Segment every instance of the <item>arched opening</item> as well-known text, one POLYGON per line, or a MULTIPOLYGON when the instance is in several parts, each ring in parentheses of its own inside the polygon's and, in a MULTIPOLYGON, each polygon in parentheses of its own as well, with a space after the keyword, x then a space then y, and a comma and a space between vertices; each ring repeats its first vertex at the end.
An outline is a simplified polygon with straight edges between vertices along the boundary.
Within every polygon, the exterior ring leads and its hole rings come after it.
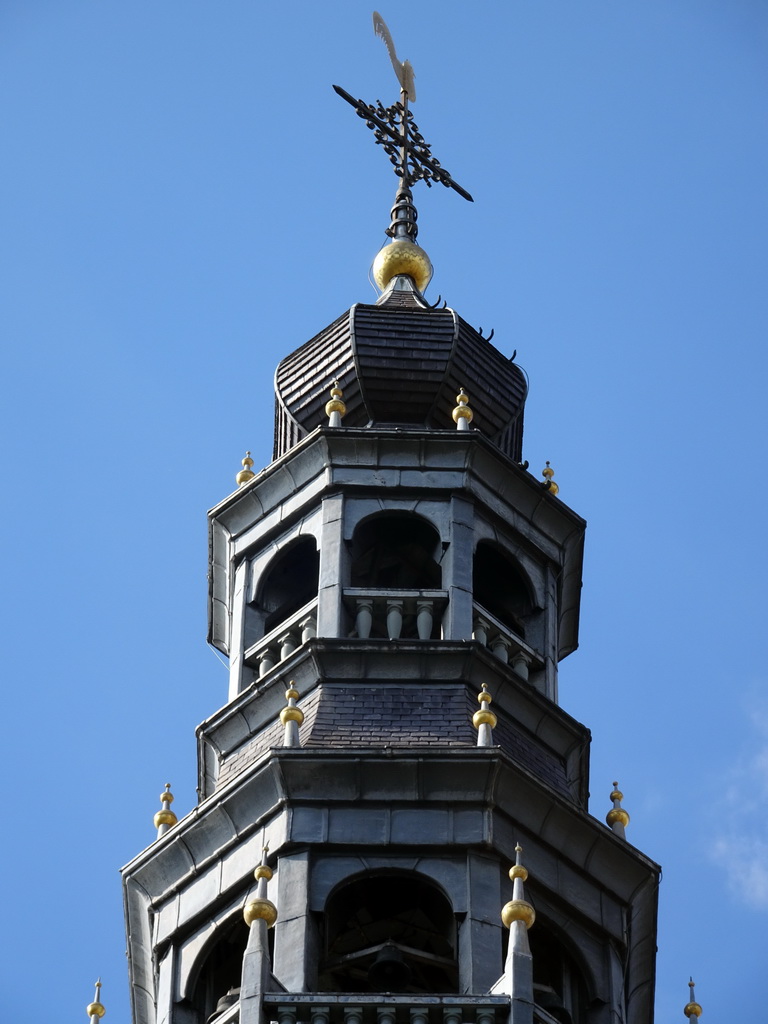
POLYGON ((257 598, 252 608, 258 623, 256 639, 271 632, 317 596, 319 580, 319 555, 314 537, 303 537, 278 553, 269 565, 259 585, 257 598))
POLYGON ((324 956, 318 984, 319 991, 360 992, 448 993, 458 991, 458 967, 456 955, 456 923, 450 901, 434 883, 414 874, 389 872, 367 874, 338 887, 328 900, 324 917, 324 956))
POLYGON ((583 1024, 586 1018, 587 1000, 587 988, 583 976, 574 959, 560 941, 537 921, 529 933, 533 970, 534 1002, 561 1024, 583 1024))
MULTIPOLYGON (((589 1001, 589 983, 584 966, 579 963, 577 957, 548 925, 538 917, 528 933, 532 962, 534 1003, 560 1024, 586 1024, 589 1001)), ((506 962, 510 932, 504 928, 502 947, 502 962, 506 962)))
POLYGON ((497 545, 488 541, 480 541, 476 550, 473 567, 473 600, 519 637, 525 640, 527 621, 533 607, 527 583, 520 570, 509 556, 497 545))
POLYGON ((440 538, 437 530, 422 518, 413 514, 393 512, 376 515, 360 523, 355 531, 352 544, 351 586, 357 588, 380 589, 407 589, 411 590, 440 589, 442 582, 442 571, 436 559, 440 549, 440 538))
POLYGON ((239 914, 229 927, 225 927, 205 958, 194 987, 192 1001, 200 1024, 206 1024, 239 1000, 243 958, 248 938, 248 930, 239 914))

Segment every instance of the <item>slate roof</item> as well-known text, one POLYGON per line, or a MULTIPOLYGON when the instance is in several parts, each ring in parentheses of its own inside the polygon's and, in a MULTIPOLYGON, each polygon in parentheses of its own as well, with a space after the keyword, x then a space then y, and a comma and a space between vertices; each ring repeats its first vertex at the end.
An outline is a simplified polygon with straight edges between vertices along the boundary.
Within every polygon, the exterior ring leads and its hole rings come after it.
POLYGON ((340 381, 347 410, 343 423, 347 427, 396 426, 436 429, 454 429, 452 414, 460 388, 466 388, 474 415, 472 426, 490 438, 508 455, 519 463, 522 451, 523 411, 527 388, 526 374, 451 309, 431 309, 416 292, 394 290, 378 305, 357 304, 279 364, 275 376, 276 401, 274 458, 280 457, 317 426, 328 423, 324 410, 334 378, 340 381))
MULTIPOLYGON (((304 749, 405 747, 409 748, 440 747, 475 748, 477 735, 470 719, 478 707, 475 690, 462 684, 431 685, 426 687, 327 683, 320 685, 299 702, 305 718, 300 730, 301 745, 304 749)), ((494 742, 517 764, 568 799, 573 799, 563 760, 519 726, 499 708, 495 708, 499 721, 493 733, 494 742)), ((225 758, 220 768, 218 786, 227 783, 272 747, 282 746, 284 729, 277 719, 225 758)))

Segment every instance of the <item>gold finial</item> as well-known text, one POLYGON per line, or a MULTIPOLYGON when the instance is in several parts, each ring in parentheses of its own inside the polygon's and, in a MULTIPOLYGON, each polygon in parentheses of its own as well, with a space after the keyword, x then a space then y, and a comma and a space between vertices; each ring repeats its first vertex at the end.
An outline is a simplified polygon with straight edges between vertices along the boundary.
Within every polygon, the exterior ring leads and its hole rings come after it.
POLYGON ((515 848, 516 852, 516 861, 509 871, 509 876, 513 882, 513 899, 504 906, 501 913, 502 921, 505 927, 511 928, 515 921, 522 921, 528 930, 535 921, 536 914, 532 905, 524 899, 523 883, 528 879, 528 872, 521 862, 522 846, 518 843, 515 848))
POLYGON ((277 907, 267 898, 267 886, 274 874, 267 864, 268 844, 262 848, 262 858, 261 862, 254 871, 254 876, 257 881, 257 892, 254 898, 249 901, 244 908, 243 915, 246 924, 249 928, 254 921, 264 920, 269 928, 275 924, 278 916, 277 907))
POLYGON ((170 805, 173 801, 174 797, 170 791, 171 783, 166 783, 164 792, 160 796, 162 809, 154 815, 154 824, 160 835, 164 834, 168 829, 177 823, 178 819, 174 812, 170 809, 170 805))
POLYGON ((297 690, 291 684, 289 689, 285 691, 286 700, 288 700, 288 704, 280 713, 280 720, 283 725, 291 721, 295 722, 300 726, 304 720, 304 715, 301 709, 296 706, 295 702, 299 695, 297 690))
POLYGON ((551 467, 549 461, 546 461, 545 469, 541 471, 545 479, 545 487, 551 494, 556 495, 559 493, 559 486, 554 480, 554 471, 551 467))
POLYGON ((702 1014, 702 1008, 700 1004, 695 1001, 694 983, 692 977, 689 979, 690 1000, 684 1009, 684 1013, 689 1019, 694 1016, 698 1019, 702 1014))
POLYGON ((292 680, 285 692, 285 697, 288 703, 280 712, 280 720, 285 728, 284 735, 284 747, 300 747, 299 727, 304 723, 304 713, 295 705, 299 695, 292 680))
POLYGON ((469 398, 462 386, 459 394, 456 397, 457 404, 452 413, 452 417, 456 425, 458 430, 469 430, 469 425, 473 418, 473 413, 468 404, 469 398))
POLYGON ((244 468, 236 474, 236 482, 239 487, 242 487, 255 477, 255 474, 251 468, 254 464, 250 451, 246 451, 245 457, 241 461, 244 468))
POLYGON ((613 806, 606 816, 606 822, 617 835, 624 837, 624 831, 630 820, 630 815, 621 805, 624 795, 618 788, 618 781, 613 781, 613 790, 610 795, 613 806))
POLYGON ((95 985, 95 992, 94 1001, 87 1006, 86 1011, 90 1019, 96 1018, 101 1019, 105 1014, 105 1008, 100 1001, 100 991, 103 986, 99 977, 95 985))
POLYGON ((528 877, 528 870, 522 865, 521 860, 522 846, 518 843, 515 848, 516 854, 516 863, 509 869, 509 876, 513 883, 516 878, 520 878, 524 883, 528 877))
POLYGON ((373 279, 382 293, 396 276, 405 275, 411 278, 419 292, 424 292, 430 281, 433 273, 432 263, 424 249, 416 243, 404 238, 398 238, 383 247, 375 257, 372 268, 373 279))
POLYGON ((329 419, 329 426, 333 427, 337 427, 341 426, 341 420, 346 413, 346 406, 343 400, 343 392, 339 385, 339 381, 335 380, 333 386, 330 391, 331 399, 325 404, 325 412, 329 419))
POLYGON ((269 881, 273 878, 273 870, 267 865, 266 860, 269 848, 267 843, 262 850, 262 862, 258 865, 254 871, 254 878, 258 881, 263 878, 269 881))
POLYGON ((482 725, 487 725, 492 729, 497 725, 497 716, 490 710, 489 705, 492 700, 492 696, 488 691, 487 684, 483 682, 481 692, 477 695, 477 699, 480 704, 480 710, 474 713, 472 721, 475 728, 479 730, 482 725))
POLYGON ((264 920, 269 928, 273 927, 276 922, 278 916, 277 909, 271 901, 265 898, 261 898, 257 896, 248 902, 244 908, 243 915, 245 923, 249 926, 255 921, 260 920, 264 920))

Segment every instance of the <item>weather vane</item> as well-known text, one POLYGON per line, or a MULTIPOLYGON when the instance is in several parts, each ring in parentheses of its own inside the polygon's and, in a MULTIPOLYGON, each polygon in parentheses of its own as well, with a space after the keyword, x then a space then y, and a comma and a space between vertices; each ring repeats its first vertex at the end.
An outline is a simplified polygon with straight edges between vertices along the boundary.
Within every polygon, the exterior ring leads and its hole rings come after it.
POLYGON ((429 188, 434 181, 451 188, 468 201, 473 201, 472 196, 460 186, 432 155, 430 147, 419 131, 408 105, 415 102, 414 71, 409 61, 399 62, 391 35, 381 15, 373 12, 374 33, 382 39, 387 49, 401 88, 400 101, 386 108, 378 99, 375 106, 356 99, 339 86, 333 85, 335 92, 348 102, 374 133, 376 143, 383 146, 401 182, 392 212, 392 222, 386 233, 392 237, 415 241, 417 233, 416 214, 410 190, 417 181, 424 180, 429 188))

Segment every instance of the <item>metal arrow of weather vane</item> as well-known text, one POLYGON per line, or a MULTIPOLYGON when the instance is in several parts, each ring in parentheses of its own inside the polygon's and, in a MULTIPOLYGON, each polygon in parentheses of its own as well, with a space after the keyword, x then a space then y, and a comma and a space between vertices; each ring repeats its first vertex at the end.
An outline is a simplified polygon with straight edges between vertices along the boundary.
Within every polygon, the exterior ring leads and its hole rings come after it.
POLYGON ((339 86, 333 85, 335 92, 350 104, 373 132, 377 144, 382 145, 394 167, 395 174, 402 180, 393 214, 393 223, 386 233, 394 236, 402 233, 416 239, 415 210, 400 209, 399 217, 395 213, 399 201, 410 200, 410 189, 418 180, 424 180, 429 188, 434 181, 451 188, 468 201, 473 201, 472 196, 460 186, 432 155, 430 147, 419 131, 408 105, 415 102, 414 71, 409 61, 399 62, 391 35, 381 15, 374 11, 373 16, 374 32, 384 41, 401 88, 400 101, 386 108, 378 99, 375 106, 356 99, 339 86), (406 228, 404 232, 398 231, 395 227, 406 228))

